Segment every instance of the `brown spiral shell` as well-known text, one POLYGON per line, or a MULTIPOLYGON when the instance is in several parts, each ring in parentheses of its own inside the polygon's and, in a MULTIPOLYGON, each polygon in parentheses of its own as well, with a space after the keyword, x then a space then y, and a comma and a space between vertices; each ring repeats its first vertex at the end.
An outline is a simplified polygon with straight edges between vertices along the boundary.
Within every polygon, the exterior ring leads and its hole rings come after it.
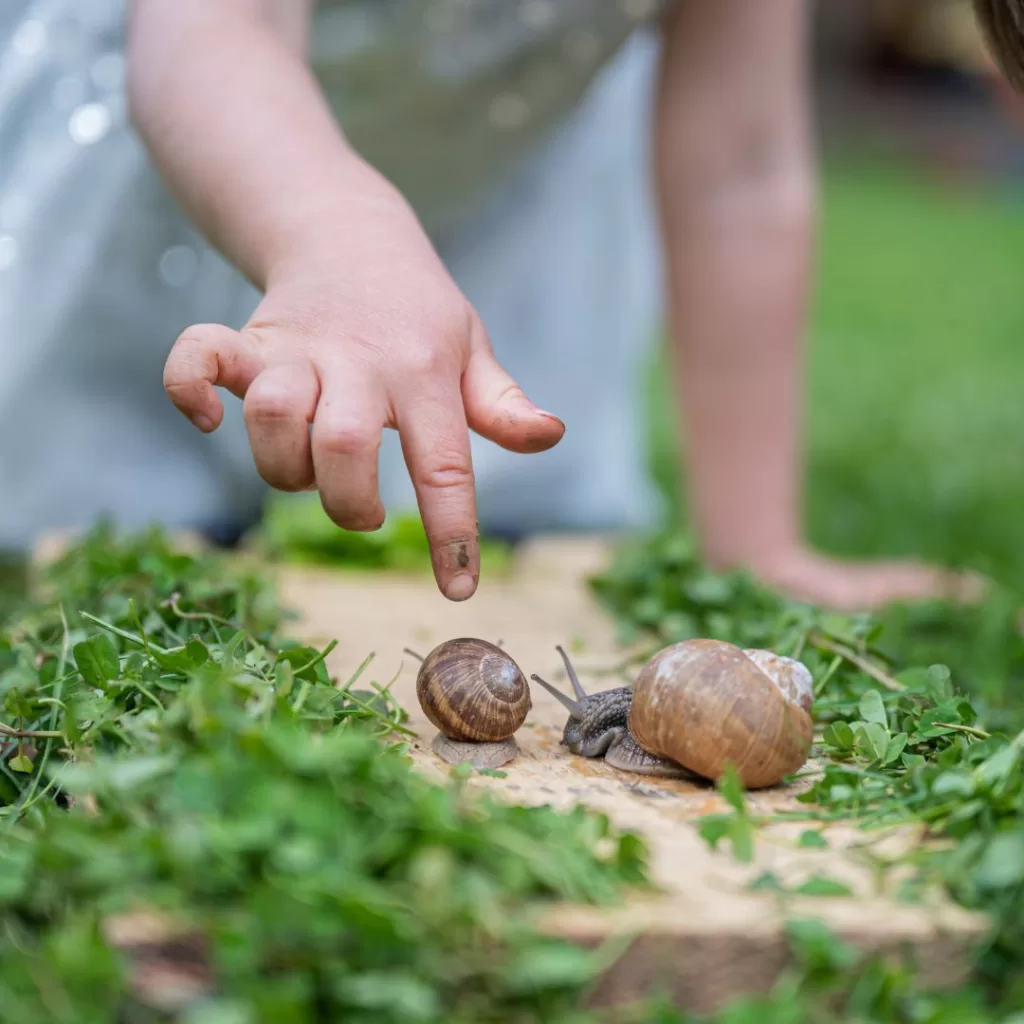
POLYGON ((809 677, 806 667, 763 651, 750 656, 738 647, 722 641, 697 639, 674 644, 657 653, 644 667, 636 682, 628 723, 635 740, 649 753, 670 759, 708 779, 717 780, 731 761, 745 787, 754 789, 775 785, 806 763, 813 737, 813 725, 809 710, 813 694, 807 688, 809 677))
POLYGON ((441 733, 453 740, 484 742, 503 740, 511 736, 523 723, 531 707, 530 690, 524 675, 514 660, 500 648, 486 641, 472 638, 459 638, 444 642, 431 651, 423 661, 417 676, 417 697, 426 716, 441 733))

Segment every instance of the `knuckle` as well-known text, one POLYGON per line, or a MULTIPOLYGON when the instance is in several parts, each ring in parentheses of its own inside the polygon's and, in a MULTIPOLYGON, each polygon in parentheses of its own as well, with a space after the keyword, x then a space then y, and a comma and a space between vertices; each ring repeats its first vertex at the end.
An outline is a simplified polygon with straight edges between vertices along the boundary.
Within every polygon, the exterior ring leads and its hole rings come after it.
POLYGON ((217 341, 221 329, 214 325, 200 324, 189 327, 177 338, 165 363, 163 378, 164 387, 170 392, 178 391, 206 378, 211 364, 215 364, 217 341))
POLYGON ((200 383, 192 378, 180 379, 171 374, 165 372, 163 385, 166 393, 177 405, 186 401, 197 393, 200 383))
POLYGON ((475 314, 468 304, 460 302, 447 305, 443 308, 429 312, 418 322, 416 332, 409 337, 405 346, 404 369, 408 372, 429 375, 446 372, 458 365, 458 352, 465 349, 474 330, 475 314))
POLYGON ((246 419, 258 423, 274 423, 296 419, 299 413, 295 394, 284 382, 258 378, 250 388, 244 403, 244 414, 246 419))
POLYGON ((468 338, 473 331, 477 319, 474 309, 464 300, 460 299, 446 305, 443 311, 439 312, 438 317, 437 332, 445 337, 468 338))
POLYGON ((166 362, 163 373, 163 385, 166 391, 172 394, 192 385, 197 379, 191 361, 184 360, 180 354, 173 353, 166 362))
POLYGON ((515 381, 511 381, 503 386, 496 396, 495 401, 498 404, 503 404, 509 402, 528 402, 529 400, 522 388, 515 381))
POLYGON ((424 465, 418 475, 418 481, 422 487, 435 491, 467 490, 473 487, 473 472, 468 456, 453 455, 424 465))
POLYGON ((329 455, 350 455, 363 454, 369 449, 378 447, 380 443, 379 430, 366 420, 334 418, 318 425, 315 435, 315 443, 322 452, 329 455))
POLYGON ((219 339, 223 333, 223 328, 215 324, 195 324, 188 328, 179 335, 173 347, 172 353, 182 358, 216 348, 219 339))
POLYGON ((420 339, 409 346, 403 360, 403 369, 405 373, 414 375, 418 377, 430 377, 446 371, 451 361, 449 354, 436 344, 425 343, 420 339))

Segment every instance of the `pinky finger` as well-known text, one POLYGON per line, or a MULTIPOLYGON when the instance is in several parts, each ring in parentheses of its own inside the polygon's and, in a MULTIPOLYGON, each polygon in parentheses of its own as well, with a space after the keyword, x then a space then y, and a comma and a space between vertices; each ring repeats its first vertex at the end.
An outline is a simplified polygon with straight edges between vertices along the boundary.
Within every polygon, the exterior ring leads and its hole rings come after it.
POLYGON ((198 428, 206 432, 216 429, 223 417, 223 405, 214 388, 222 386, 241 399, 262 367, 261 362, 252 352, 242 334, 220 325, 196 325, 186 330, 177 340, 166 362, 163 377, 164 388, 173 403, 198 428))

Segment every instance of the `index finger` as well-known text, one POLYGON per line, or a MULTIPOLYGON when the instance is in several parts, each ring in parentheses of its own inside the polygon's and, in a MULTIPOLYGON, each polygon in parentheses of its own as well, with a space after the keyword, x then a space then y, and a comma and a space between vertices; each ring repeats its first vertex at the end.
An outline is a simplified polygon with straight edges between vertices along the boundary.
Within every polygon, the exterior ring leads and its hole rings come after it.
POLYGON ((479 577, 479 538, 476 517, 475 485, 466 417, 457 380, 449 385, 440 385, 399 407, 396 418, 404 456, 411 475, 430 548, 435 578, 442 593, 451 601, 464 601, 475 593, 479 577))

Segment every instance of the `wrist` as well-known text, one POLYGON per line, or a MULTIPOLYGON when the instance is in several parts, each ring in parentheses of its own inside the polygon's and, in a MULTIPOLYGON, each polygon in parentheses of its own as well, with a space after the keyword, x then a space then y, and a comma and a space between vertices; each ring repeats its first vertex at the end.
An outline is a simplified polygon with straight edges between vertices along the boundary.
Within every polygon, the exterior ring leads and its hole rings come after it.
POLYGON ((365 165, 347 165, 331 175, 331 180, 320 187, 303 186, 304 197, 300 204, 290 205, 286 215, 270 234, 258 260, 259 285, 265 290, 300 275, 307 276, 311 267, 324 271, 342 261, 347 265, 358 254, 367 254, 370 250, 392 245, 396 237, 408 238, 422 233, 414 212, 396 187, 372 168, 365 165))

